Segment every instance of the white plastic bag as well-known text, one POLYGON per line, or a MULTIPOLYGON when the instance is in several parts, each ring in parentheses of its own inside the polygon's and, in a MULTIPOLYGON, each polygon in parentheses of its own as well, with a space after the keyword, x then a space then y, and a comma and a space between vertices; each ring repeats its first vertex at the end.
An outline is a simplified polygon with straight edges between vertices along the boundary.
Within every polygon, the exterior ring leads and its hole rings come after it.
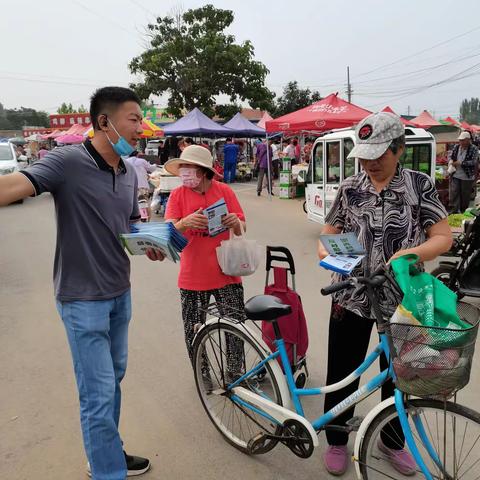
POLYGON ((262 247, 254 240, 249 240, 242 236, 235 236, 230 229, 230 239, 222 241, 220 246, 216 250, 218 262, 223 273, 230 276, 247 276, 253 274, 257 269, 261 259, 262 247))
POLYGON ((450 161, 448 164, 447 172, 451 175, 456 172, 456 169, 452 162, 450 161))
POLYGON ((155 211, 160 210, 162 202, 161 194, 159 191, 159 189, 156 189, 153 194, 152 200, 150 206, 153 211, 155 211))

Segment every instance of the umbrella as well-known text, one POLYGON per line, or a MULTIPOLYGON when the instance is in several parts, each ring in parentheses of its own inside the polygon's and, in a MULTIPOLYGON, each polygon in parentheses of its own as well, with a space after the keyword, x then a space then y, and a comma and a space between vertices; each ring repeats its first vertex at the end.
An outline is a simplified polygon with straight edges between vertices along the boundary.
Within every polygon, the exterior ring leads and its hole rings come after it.
POLYGON ((162 129, 149 120, 145 118, 142 122, 142 126, 143 130, 142 138, 159 137, 163 137, 164 133, 162 129))
MULTIPOLYGON (((152 122, 148 120, 144 119, 142 123, 143 132, 141 136, 142 138, 161 137, 165 136, 163 130, 152 122)), ((87 136, 91 139, 94 135, 93 126, 90 126, 84 133, 83 131, 83 136, 87 136)))
POLYGON ((9 139, 10 142, 16 145, 23 145, 27 143, 25 139, 21 137, 14 137, 9 139))
POLYGON ((68 144, 77 144, 82 143, 84 139, 83 135, 66 134, 58 137, 55 139, 57 143, 68 144))

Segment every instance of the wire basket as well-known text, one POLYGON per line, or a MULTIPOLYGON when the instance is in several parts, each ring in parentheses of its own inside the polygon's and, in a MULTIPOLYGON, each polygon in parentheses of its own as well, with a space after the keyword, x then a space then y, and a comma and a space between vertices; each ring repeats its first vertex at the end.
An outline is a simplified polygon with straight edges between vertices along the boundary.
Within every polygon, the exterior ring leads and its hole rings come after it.
POLYGON ((465 386, 469 381, 479 322, 479 308, 460 301, 457 305, 457 312, 462 320, 472 327, 464 329, 456 329, 424 326, 396 323, 389 323, 386 329, 390 347, 397 388, 405 393, 421 397, 448 397, 465 386))

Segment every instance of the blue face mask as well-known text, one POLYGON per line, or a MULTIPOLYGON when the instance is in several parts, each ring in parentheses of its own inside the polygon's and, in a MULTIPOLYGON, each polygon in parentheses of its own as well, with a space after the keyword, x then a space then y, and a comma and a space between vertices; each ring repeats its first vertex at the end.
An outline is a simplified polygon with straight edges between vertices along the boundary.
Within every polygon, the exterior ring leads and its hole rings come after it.
POLYGON ((129 156, 136 149, 130 145, 124 137, 119 134, 112 122, 109 119, 108 121, 118 136, 119 137, 116 143, 113 143, 105 132, 105 134, 115 152, 120 156, 129 156))

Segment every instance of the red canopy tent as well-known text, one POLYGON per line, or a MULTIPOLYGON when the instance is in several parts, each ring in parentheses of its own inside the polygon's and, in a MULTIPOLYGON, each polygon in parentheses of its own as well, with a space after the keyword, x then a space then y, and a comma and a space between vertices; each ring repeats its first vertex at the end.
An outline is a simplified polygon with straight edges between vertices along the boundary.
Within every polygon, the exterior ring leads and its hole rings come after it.
POLYGON ((424 110, 420 115, 412 119, 411 121, 421 128, 427 128, 435 126, 439 126, 443 124, 435 120, 427 110, 424 110))
POLYGON ((417 127, 417 126, 413 121, 407 120, 403 118, 397 114, 388 106, 387 106, 381 111, 383 112, 392 113, 398 116, 403 124, 406 126, 408 126, 417 127))
POLYGON ((303 131, 322 131, 352 126, 370 114, 371 112, 341 99, 336 94, 332 94, 309 106, 278 118, 271 121, 267 121, 265 125, 267 133, 274 132, 287 132, 291 133, 303 131))
POLYGON ((451 124, 451 125, 458 126, 459 124, 459 122, 454 119, 450 116, 449 116, 444 119, 443 120, 443 121, 451 124))
POLYGON ((462 121, 461 123, 460 121, 460 126, 465 130, 470 130, 468 131, 472 130, 472 126, 471 125, 464 121, 462 121))

